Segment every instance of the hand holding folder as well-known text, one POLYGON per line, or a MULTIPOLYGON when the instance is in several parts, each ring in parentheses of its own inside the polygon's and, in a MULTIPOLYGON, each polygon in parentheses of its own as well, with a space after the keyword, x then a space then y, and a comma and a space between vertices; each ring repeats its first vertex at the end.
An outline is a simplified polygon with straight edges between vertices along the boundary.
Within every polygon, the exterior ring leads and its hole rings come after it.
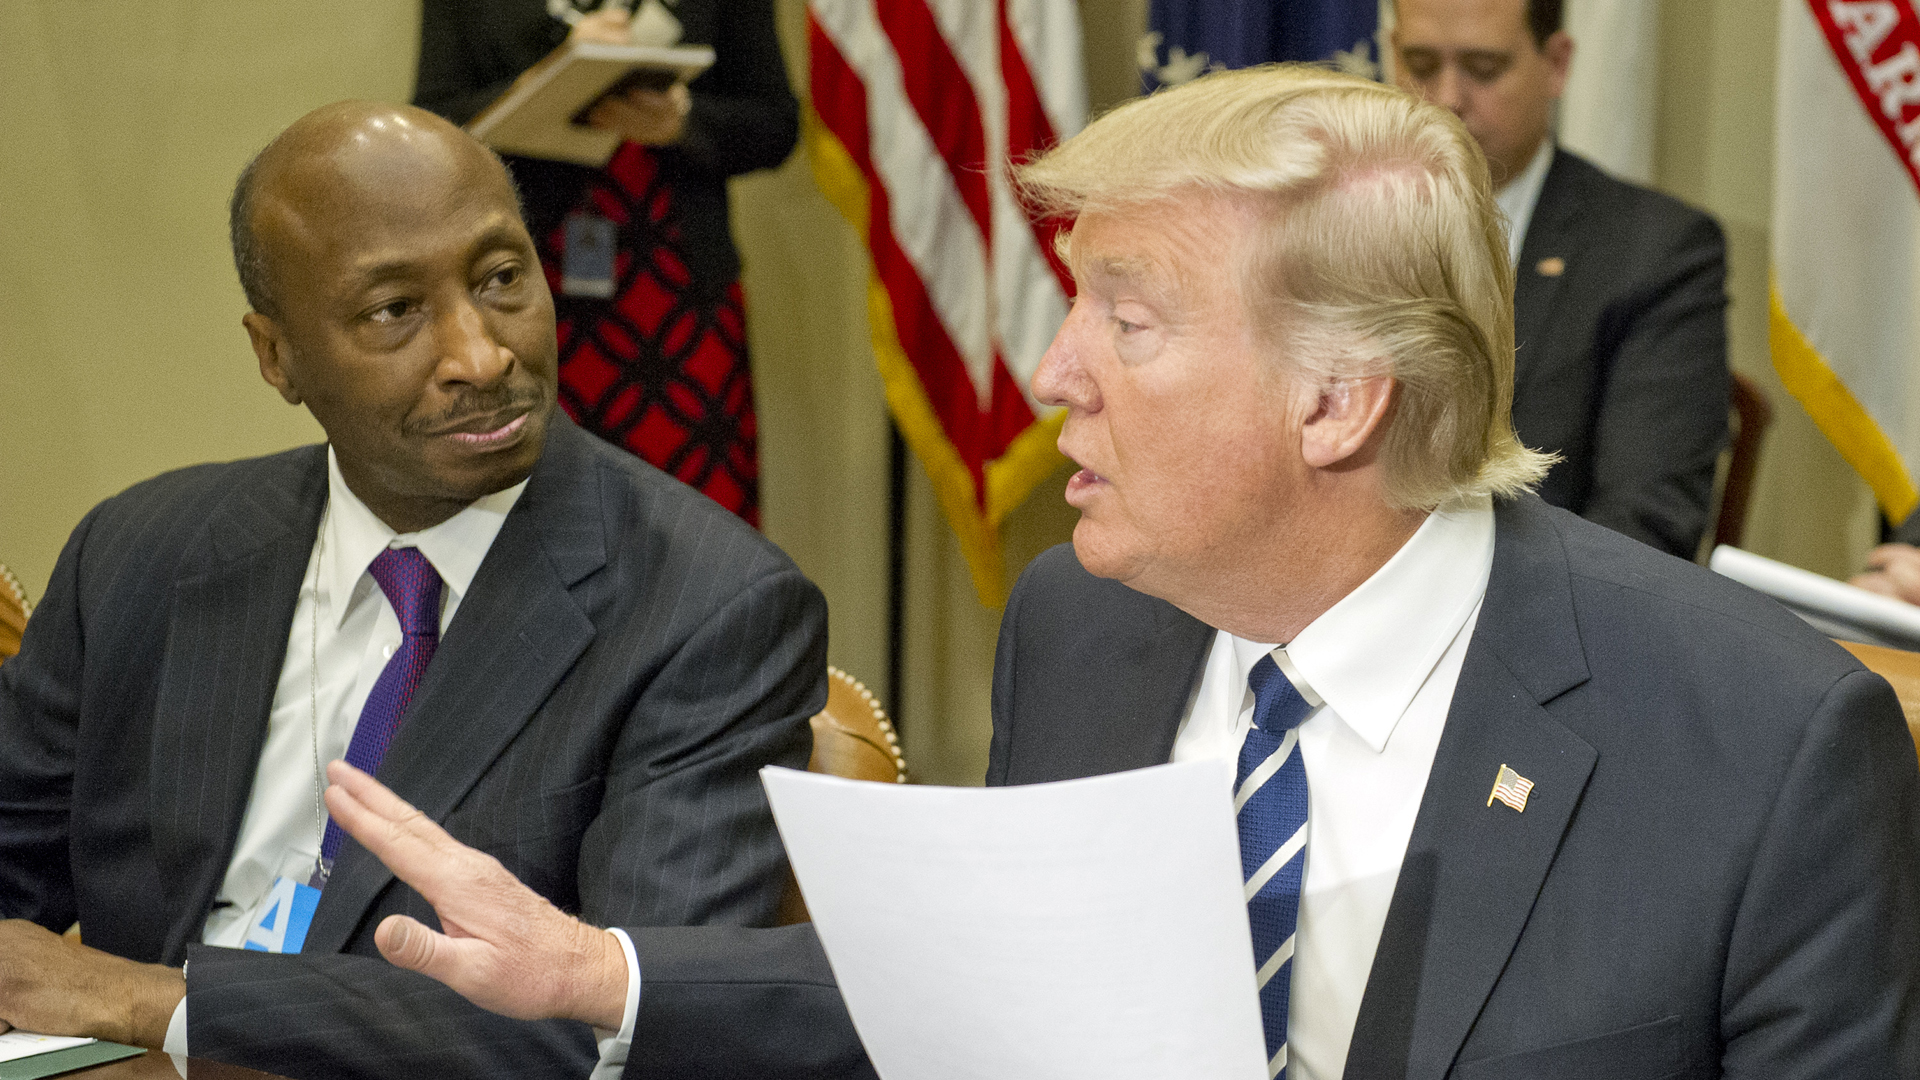
POLYGON ((522 74, 501 97, 479 113, 466 127, 475 137, 502 153, 572 162, 596 167, 603 166, 630 132, 644 134, 654 127, 645 125, 647 106, 634 104, 632 90, 663 91, 668 103, 684 117, 685 84, 713 64, 715 54, 710 46, 654 46, 610 43, 574 37, 522 74), (614 124, 615 131, 585 125, 589 117, 614 124))

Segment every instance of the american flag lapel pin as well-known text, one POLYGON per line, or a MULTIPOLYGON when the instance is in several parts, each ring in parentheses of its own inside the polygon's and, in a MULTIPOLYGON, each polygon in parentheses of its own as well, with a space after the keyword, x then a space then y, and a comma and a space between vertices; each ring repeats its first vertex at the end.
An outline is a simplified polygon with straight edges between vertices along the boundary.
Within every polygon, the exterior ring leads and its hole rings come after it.
POLYGON ((1530 792, 1534 786, 1533 781, 1524 778, 1510 767, 1503 763, 1500 768, 1486 805, 1490 807, 1496 799, 1518 812, 1524 812, 1530 792))

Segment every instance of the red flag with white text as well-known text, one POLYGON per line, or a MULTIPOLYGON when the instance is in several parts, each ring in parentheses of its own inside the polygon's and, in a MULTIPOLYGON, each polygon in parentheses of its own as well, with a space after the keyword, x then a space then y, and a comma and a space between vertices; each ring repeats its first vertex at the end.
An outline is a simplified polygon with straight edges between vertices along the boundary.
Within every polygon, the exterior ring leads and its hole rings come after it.
POLYGON ((1920 463, 1920 320, 1914 315, 1920 282, 1920 19, 1911 0, 1782 0, 1777 73, 1770 338, 1773 363, 1783 382, 1874 492, 1884 515, 1897 524, 1920 506, 1915 469, 1920 463))

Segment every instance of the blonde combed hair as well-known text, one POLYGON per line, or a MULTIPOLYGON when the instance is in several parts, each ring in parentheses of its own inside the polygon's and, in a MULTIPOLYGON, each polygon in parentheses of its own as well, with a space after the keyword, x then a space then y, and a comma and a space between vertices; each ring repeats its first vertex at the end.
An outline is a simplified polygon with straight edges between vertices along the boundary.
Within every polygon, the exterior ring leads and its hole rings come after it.
POLYGON ((1433 509, 1479 495, 1516 495, 1538 483, 1553 459, 1519 444, 1511 424, 1514 364, 1512 271, 1485 161, 1469 134, 1451 113, 1388 86, 1305 65, 1271 65, 1207 75, 1116 108, 1065 143, 1015 172, 1023 197, 1040 212, 1071 219, 1088 212, 1124 212, 1202 194, 1252 198, 1264 211, 1241 275, 1256 336, 1302 375, 1323 380, 1390 374, 1398 383, 1381 455, 1387 498, 1395 507, 1433 509))

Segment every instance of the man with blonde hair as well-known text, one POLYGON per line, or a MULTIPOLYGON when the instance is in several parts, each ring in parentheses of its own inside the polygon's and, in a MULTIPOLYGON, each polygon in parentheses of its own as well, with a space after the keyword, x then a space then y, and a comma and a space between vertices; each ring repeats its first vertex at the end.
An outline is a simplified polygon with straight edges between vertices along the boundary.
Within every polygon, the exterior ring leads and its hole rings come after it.
MULTIPOLYGON (((1079 287, 1073 308, 1033 381, 1036 397, 1068 410, 1059 445, 1080 465, 1066 496, 1082 513, 1072 541, 1031 564, 1008 602, 996 661, 989 785, 1043 782, 1207 757, 1238 760, 1235 797, 1270 1075, 1293 1077, 1916 1077, 1920 1068, 1920 777, 1897 703, 1886 684, 1769 600, 1558 509, 1527 492, 1546 462, 1517 442, 1510 427, 1512 283, 1484 160, 1457 118, 1400 91, 1308 68, 1223 72, 1118 108, 1019 174, 1032 201, 1075 222, 1065 249, 1079 287)), ((853 1037, 839 1008, 816 993, 831 978, 808 932, 681 929, 631 930, 646 986, 634 1050, 667 1067, 718 1052, 753 1059, 757 1025, 804 1030, 810 1048, 853 1037)), ((336 766, 333 811, 469 936, 451 939, 398 916, 380 929, 385 955, 510 1012, 561 1009, 500 987, 506 964, 565 955, 579 925, 514 895, 503 871, 462 851, 364 777, 336 766)))

